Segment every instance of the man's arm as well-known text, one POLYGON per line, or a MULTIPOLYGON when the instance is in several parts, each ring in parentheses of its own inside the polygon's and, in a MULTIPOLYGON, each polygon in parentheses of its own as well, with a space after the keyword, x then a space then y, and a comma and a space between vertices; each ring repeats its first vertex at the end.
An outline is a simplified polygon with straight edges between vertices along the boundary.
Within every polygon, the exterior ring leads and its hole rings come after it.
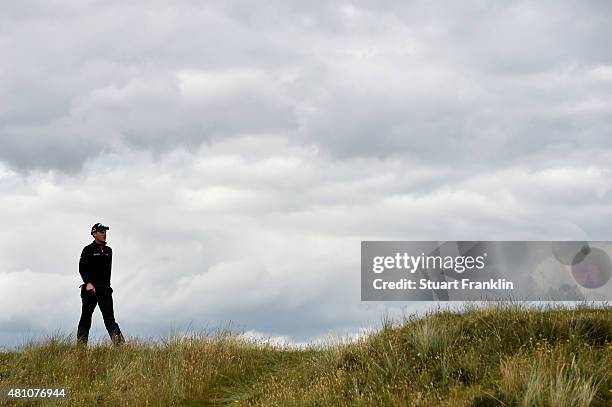
POLYGON ((85 248, 84 248, 81 254, 79 262, 79 272, 81 276, 84 283, 86 284, 90 283, 89 271, 88 260, 88 255, 85 248))
POLYGON ((89 252, 88 254, 85 248, 84 248, 81 255, 79 262, 79 272, 85 284, 85 288, 90 291, 94 293, 96 292, 95 286, 91 282, 90 276, 89 257, 89 252))

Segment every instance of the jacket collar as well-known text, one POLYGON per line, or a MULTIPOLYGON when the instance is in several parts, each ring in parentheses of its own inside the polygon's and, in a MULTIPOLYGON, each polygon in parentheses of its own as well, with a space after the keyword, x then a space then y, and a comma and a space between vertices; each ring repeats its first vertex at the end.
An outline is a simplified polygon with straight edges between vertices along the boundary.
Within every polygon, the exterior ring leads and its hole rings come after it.
POLYGON ((107 243, 108 242, 105 242, 101 245, 98 244, 95 240, 96 239, 94 239, 91 244, 91 246, 95 248, 99 248, 100 246, 102 247, 106 247, 107 243))

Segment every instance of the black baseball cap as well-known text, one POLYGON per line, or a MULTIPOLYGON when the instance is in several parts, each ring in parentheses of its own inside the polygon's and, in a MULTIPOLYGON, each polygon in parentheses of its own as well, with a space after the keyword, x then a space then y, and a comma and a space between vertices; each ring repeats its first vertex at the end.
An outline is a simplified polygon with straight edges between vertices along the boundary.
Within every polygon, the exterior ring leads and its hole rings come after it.
POLYGON ((109 230, 109 227, 104 225, 100 223, 97 223, 93 225, 91 229, 91 234, 92 234, 97 231, 109 230))

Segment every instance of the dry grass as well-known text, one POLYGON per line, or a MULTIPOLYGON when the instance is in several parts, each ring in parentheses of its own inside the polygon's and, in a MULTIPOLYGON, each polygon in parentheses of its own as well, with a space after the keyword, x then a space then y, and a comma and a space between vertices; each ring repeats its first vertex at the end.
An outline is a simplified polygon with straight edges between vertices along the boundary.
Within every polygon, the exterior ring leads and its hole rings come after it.
POLYGON ((332 406, 433 406, 607 406, 612 404, 612 315, 610 307, 567 309, 558 307, 533 309, 514 304, 466 308, 460 313, 445 311, 433 313, 422 319, 409 317, 400 322, 386 320, 381 331, 352 343, 336 343, 326 347, 302 349, 281 349, 265 342, 242 339, 227 332, 181 338, 173 337, 156 344, 130 338, 126 347, 92 346, 87 349, 74 347, 72 337, 57 335, 38 343, 30 343, 18 351, 0 353, 0 385, 24 385, 67 386, 71 390, 70 400, 65 405, 133 405, 332 406))

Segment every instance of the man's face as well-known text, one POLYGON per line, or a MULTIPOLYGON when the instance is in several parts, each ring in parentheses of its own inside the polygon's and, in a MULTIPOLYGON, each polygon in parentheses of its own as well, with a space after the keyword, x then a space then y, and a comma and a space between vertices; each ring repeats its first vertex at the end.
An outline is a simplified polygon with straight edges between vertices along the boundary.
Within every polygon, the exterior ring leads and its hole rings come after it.
POLYGON ((101 243, 106 242, 106 230, 101 230, 103 231, 95 231, 93 235, 93 236, 96 241, 96 242, 101 243))

